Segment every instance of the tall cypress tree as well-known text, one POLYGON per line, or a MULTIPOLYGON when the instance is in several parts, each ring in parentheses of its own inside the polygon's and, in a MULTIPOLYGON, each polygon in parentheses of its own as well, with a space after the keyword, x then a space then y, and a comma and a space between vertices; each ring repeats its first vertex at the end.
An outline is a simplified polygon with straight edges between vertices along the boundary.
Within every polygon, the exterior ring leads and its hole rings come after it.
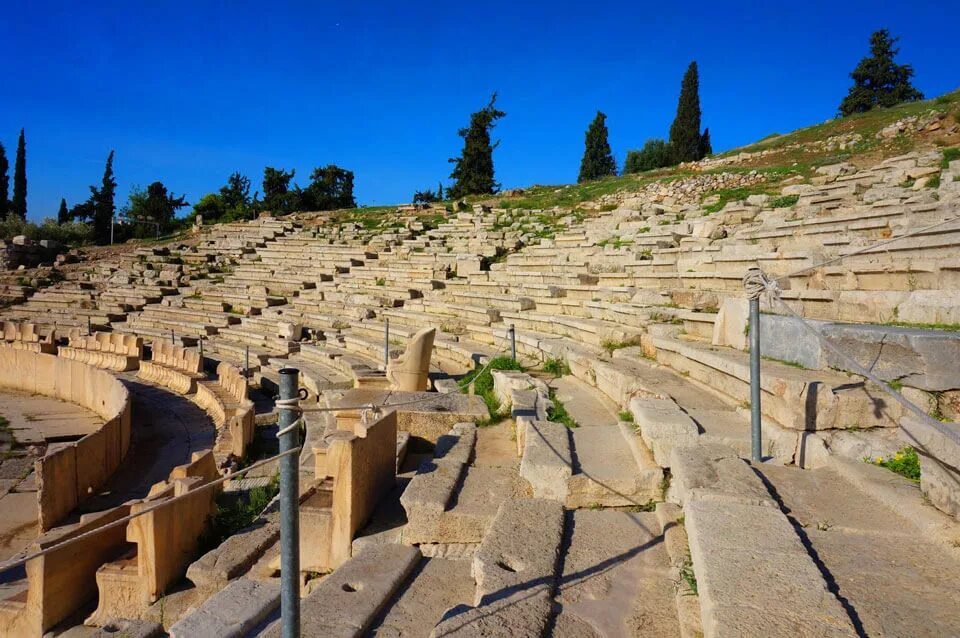
POLYGON ((91 200, 93 215, 94 234, 98 244, 109 244, 110 238, 112 221, 116 210, 115 205, 115 197, 116 183, 112 166, 115 151, 111 150, 107 159, 100 189, 91 186, 91 200))
POLYGON ((25 138, 24 129, 21 129, 18 141, 15 163, 12 207, 12 211, 23 219, 26 219, 27 209, 27 191, 25 138))
POLYGON ((703 155, 701 152, 703 147, 700 130, 701 120, 701 113, 699 95, 699 83, 697 63, 692 61, 683 77, 676 115, 675 119, 670 128, 669 141, 674 160, 678 163, 702 159, 703 155))
POLYGON ((458 199, 466 195, 483 194, 492 194, 499 187, 494 178, 493 151, 500 143, 491 143, 490 131, 494 126, 497 119, 504 117, 506 113, 495 108, 497 94, 493 93, 489 103, 482 109, 471 115, 470 126, 459 130, 457 134, 465 139, 461 157, 449 159, 455 165, 450 177, 456 181, 447 191, 448 198, 458 199))
POLYGON ((701 136, 698 154, 700 159, 701 159, 713 153, 710 137, 709 128, 705 128, 702 136, 701 136))
POLYGON ((894 45, 898 39, 892 37, 887 29, 882 29, 870 35, 871 56, 861 60, 850 76, 855 82, 839 106, 840 113, 845 116, 853 113, 864 112, 876 107, 890 107, 903 102, 922 100, 924 95, 910 83, 914 72, 910 65, 897 65, 893 58, 900 52, 894 45))
POLYGON ((58 212, 57 217, 58 224, 63 224, 69 221, 69 210, 66 203, 65 198, 61 198, 61 200, 58 212))
POLYGON ((9 165, 4 146, 0 143, 0 219, 4 218, 10 209, 9 192, 9 174, 8 176, 9 165))
POLYGON ((582 159, 578 179, 578 183, 597 179, 616 174, 616 164, 608 140, 608 130, 605 123, 606 115, 599 110, 585 133, 585 150, 582 159))

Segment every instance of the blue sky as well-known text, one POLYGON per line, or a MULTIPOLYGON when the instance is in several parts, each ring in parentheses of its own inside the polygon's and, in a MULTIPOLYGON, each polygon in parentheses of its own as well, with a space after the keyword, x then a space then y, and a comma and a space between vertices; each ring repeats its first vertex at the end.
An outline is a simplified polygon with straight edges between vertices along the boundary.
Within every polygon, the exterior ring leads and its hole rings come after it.
POLYGON ((952 2, 858 2, 754 3, 686 2, 681 12, 664 3, 487 3, 223 2, 7 3, 0 27, 0 56, 5 66, 0 94, 0 137, 12 165, 19 128, 26 127, 30 219, 54 215, 62 195, 72 205, 88 197, 88 184, 99 183, 107 153, 113 148, 120 195, 158 179, 192 203, 223 184, 233 170, 245 172, 258 188, 264 165, 297 169, 296 182, 306 184, 311 167, 334 163, 356 172, 355 194, 362 205, 407 202, 414 190, 449 182, 448 159, 460 151, 457 129, 497 90, 499 106, 508 113, 494 133, 503 142, 494 155, 498 180, 506 187, 575 181, 586 127, 598 108, 607 114, 611 145, 618 160, 649 137, 665 137, 675 109, 681 76, 691 59, 699 62, 702 109, 716 152, 830 118, 849 85, 848 73, 867 52, 869 32, 884 26, 900 37, 900 60, 915 66, 915 84, 930 97, 960 87, 959 4, 952 2))

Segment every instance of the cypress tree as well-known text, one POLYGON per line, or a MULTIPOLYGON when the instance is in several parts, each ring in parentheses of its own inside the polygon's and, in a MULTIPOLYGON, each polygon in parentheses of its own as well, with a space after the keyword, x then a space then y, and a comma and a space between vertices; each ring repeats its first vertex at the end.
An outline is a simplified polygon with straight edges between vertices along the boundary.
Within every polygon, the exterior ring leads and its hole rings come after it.
POLYGON ((107 159, 100 189, 91 186, 91 201, 93 216, 94 234, 98 244, 107 244, 110 240, 112 220, 116 210, 115 205, 115 197, 116 183, 112 166, 115 151, 111 150, 107 159))
POLYGON ((13 212, 23 219, 26 219, 27 209, 27 188, 25 148, 25 140, 24 129, 21 129, 18 141, 15 163, 12 208, 13 212))
POLYGON ((455 165, 450 177, 454 180, 454 184, 448 190, 447 194, 449 198, 458 199, 467 195, 494 193, 499 186, 494 179, 493 151, 500 143, 491 143, 490 132, 495 125, 496 120, 504 117, 506 113, 495 108, 496 93, 494 93, 489 102, 483 109, 472 114, 469 127, 458 130, 458 135, 464 138, 464 146, 460 157, 448 160, 455 165))
POLYGON ((701 152, 703 146, 700 133, 701 117, 699 94, 699 84, 697 62, 692 61, 683 77, 675 120, 670 127, 669 141, 675 163, 699 160, 704 156, 701 152))
POLYGON ((700 140, 699 153, 698 151, 699 159, 701 159, 713 153, 710 137, 709 128, 705 128, 700 140))
POLYGON ((438 202, 439 201, 443 201, 444 199, 444 192, 442 184, 442 182, 438 182, 438 188, 436 196, 438 202))
POLYGON ((9 192, 9 177, 8 173, 9 167, 9 163, 6 156, 5 148, 0 143, 0 219, 4 218, 10 209, 9 192))
POLYGON ((894 45, 898 39, 892 37, 887 29, 882 29, 870 35, 871 57, 863 58, 851 74, 854 83, 838 108, 842 116, 860 112, 865 112, 875 107, 890 107, 903 102, 922 100, 924 95, 910 83, 914 72, 910 65, 897 65, 893 58, 900 52, 894 45))
POLYGON ((69 221, 69 212, 65 198, 61 198, 61 200, 58 212, 57 217, 58 224, 63 224, 69 221))
POLYGON ((616 164, 608 140, 608 130, 605 123, 606 115, 599 111, 585 133, 585 150, 581 163, 578 178, 578 183, 597 179, 607 176, 616 174, 616 164))

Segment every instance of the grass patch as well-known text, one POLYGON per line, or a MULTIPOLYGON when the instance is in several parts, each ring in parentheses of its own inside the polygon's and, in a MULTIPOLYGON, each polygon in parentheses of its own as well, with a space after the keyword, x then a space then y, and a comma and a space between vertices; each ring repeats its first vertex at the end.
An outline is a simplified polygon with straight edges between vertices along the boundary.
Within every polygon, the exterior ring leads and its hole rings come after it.
POLYGON ((554 422, 562 424, 571 430, 580 427, 577 423, 567 411, 563 403, 556 395, 554 390, 550 388, 549 397, 553 405, 547 412, 547 416, 548 420, 554 422))
POLYGON ((508 356, 500 356, 495 358, 484 368, 474 370, 463 376, 459 382, 459 386, 463 388, 472 383, 474 387, 474 393, 483 399, 490 414, 490 420, 484 424, 492 423, 506 416, 500 413, 501 405, 494 391, 494 383, 492 375, 492 370, 514 370, 521 371, 522 368, 519 363, 508 356))
POLYGON ((864 461, 885 468, 898 474, 914 482, 919 482, 921 474, 919 459, 917 452, 912 446, 906 446, 902 448, 891 457, 885 458, 881 456, 873 458, 864 458, 864 461))
POLYGON ((790 207, 796 204, 799 199, 799 195, 790 195, 786 196, 783 196, 772 199, 768 204, 771 208, 783 208, 790 207))
POLYGON ((884 324, 889 326, 896 327, 915 328, 929 330, 936 330, 952 332, 960 332, 960 324, 956 323, 951 324, 937 323, 928 324, 924 323, 897 321, 891 321, 884 324))
POLYGON ((252 524, 279 491, 279 474, 275 474, 267 486, 254 488, 243 494, 222 492, 217 496, 214 514, 211 518, 208 528, 201 539, 201 546, 204 552, 217 547, 227 538, 252 524))
POLYGON ((778 363, 792 367, 800 369, 807 369, 805 366, 798 362, 790 360, 785 360, 767 356, 765 355, 761 355, 761 358, 765 360, 778 363))
POLYGON ((544 362, 543 371, 556 377, 561 377, 571 373, 571 369, 565 360, 560 358, 549 358, 544 362))
POLYGON ((375 283, 376 286, 385 286, 386 284, 386 279, 382 277, 378 277, 380 278, 376 278, 375 283))
POLYGON ((941 184, 941 178, 940 174, 936 174, 929 177, 925 183, 923 187, 930 188, 939 188, 941 184))
POLYGON ((605 340, 601 342, 601 347, 609 353, 607 354, 611 354, 616 350, 640 345, 640 336, 635 336, 624 340, 605 340))
POLYGON ((622 511, 630 512, 634 513, 645 512, 652 512, 656 510, 657 501, 651 500, 643 504, 638 504, 624 508, 622 511))
POLYGON ((943 149, 943 158, 941 162, 941 168, 948 169, 950 161, 960 160, 960 147, 954 147, 950 148, 943 149))
POLYGON ((634 423, 634 417, 630 411, 623 410, 618 413, 618 419, 623 422, 634 423))

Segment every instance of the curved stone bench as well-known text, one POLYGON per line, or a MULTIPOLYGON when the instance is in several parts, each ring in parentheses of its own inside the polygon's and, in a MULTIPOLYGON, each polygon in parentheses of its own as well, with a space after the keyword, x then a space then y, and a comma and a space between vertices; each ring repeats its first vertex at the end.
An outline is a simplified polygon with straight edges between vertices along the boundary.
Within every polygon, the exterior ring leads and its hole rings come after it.
POLYGON ((242 458, 248 445, 252 442, 254 431, 255 410, 253 402, 248 399, 246 381, 240 370, 226 362, 222 362, 217 366, 218 379, 198 381, 193 401, 210 414, 219 430, 215 447, 215 453, 220 464, 231 456, 242 458))
POLYGON ((143 354, 143 339, 132 335, 102 332, 86 336, 80 336, 75 329, 71 334, 68 346, 61 346, 58 350, 58 356, 108 370, 119 372, 135 370, 139 367, 143 354))
POLYGON ((51 446, 44 457, 36 461, 35 468, 38 488, 39 522, 41 530, 45 531, 103 486, 120 464, 130 447, 131 401, 127 388, 111 374, 80 362, 0 345, 0 387, 52 397, 79 405, 93 411, 105 421, 100 429, 74 442, 51 446))
POLYGON ((51 330, 44 335, 38 328, 36 323, 5 321, 2 324, 2 341, 14 348, 28 350, 39 353, 51 354, 56 353, 55 332, 51 330))
POLYGON ((197 382, 204 378, 203 371, 203 362, 199 352, 178 346, 169 342, 155 341, 152 346, 152 359, 148 361, 141 361, 138 377, 173 390, 181 394, 190 394, 196 391, 197 382))

